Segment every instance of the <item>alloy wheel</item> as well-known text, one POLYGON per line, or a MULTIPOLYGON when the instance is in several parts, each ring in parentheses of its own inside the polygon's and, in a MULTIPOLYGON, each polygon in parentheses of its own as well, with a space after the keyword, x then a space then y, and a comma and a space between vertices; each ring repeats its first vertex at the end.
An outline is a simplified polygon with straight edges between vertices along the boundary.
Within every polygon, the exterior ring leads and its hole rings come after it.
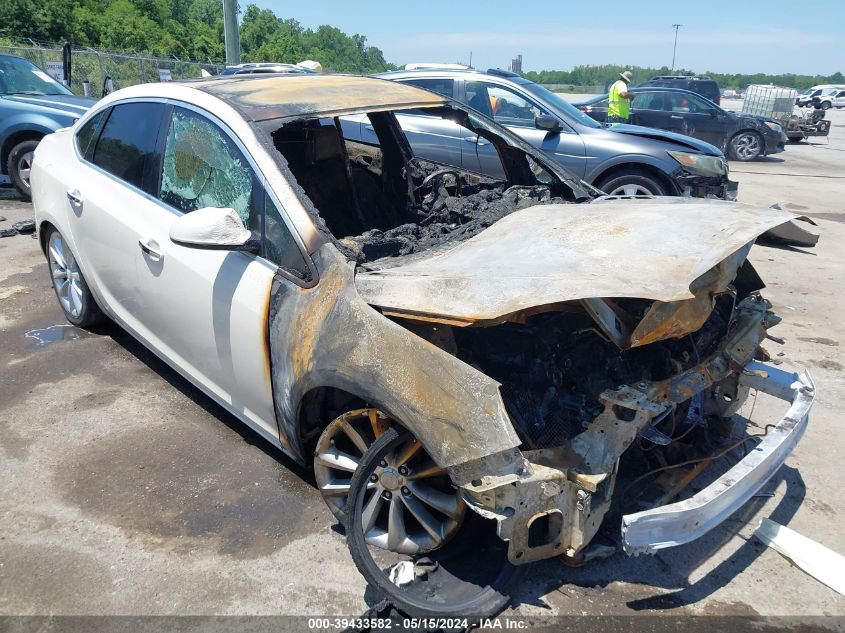
POLYGON ((428 455, 419 440, 406 436, 404 440, 382 456, 377 466, 368 477, 364 500, 360 507, 360 525, 368 545, 404 555, 413 555, 432 551, 446 543, 457 531, 461 524, 466 508, 460 493, 453 487, 446 470, 437 466, 428 455))
POLYGON ((761 149, 760 138, 755 134, 750 132, 741 134, 733 140, 733 148, 735 153, 739 159, 745 161, 755 159, 760 153, 761 149))
POLYGON ((52 232, 48 247, 48 256, 53 284, 57 295, 63 309, 70 316, 77 318, 83 313, 85 299, 81 283, 81 274, 76 261, 71 251, 58 232, 52 232))
POLYGON ((655 194, 644 186, 640 184, 632 183, 626 183, 612 190, 608 195, 615 196, 652 196, 655 194))
POLYGON ((31 188, 30 178, 34 153, 33 151, 29 151, 22 154, 19 158, 17 164, 17 171, 21 180, 27 188, 31 188))
POLYGON ((364 408, 350 411, 333 420, 322 433, 316 445, 313 465, 317 486, 325 502, 336 518, 343 520, 353 474, 357 468, 363 455, 374 441, 391 425, 391 420, 375 408, 364 408))

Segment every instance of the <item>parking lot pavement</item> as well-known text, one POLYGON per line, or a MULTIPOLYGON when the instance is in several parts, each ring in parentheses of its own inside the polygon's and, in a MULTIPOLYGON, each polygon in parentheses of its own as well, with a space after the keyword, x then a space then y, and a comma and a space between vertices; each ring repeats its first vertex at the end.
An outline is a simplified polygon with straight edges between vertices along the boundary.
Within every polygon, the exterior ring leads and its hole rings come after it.
MULTIPOLYGON (((113 325, 89 334, 64 325, 36 240, 27 235, 0 239, 0 464, 0 614, 360 614, 371 598, 308 474, 266 445, 113 325)), ((812 370, 819 391, 809 430, 792 457, 765 489, 775 496, 757 498, 700 541, 653 556, 630 558, 621 555, 574 570, 553 559, 529 568, 512 611, 528 615, 656 613, 683 614, 845 615, 844 599, 750 537, 760 517, 769 517, 844 554, 845 472, 838 457, 844 437, 841 406, 845 399, 845 257, 845 111, 834 111, 831 140, 789 145, 785 153, 750 164, 731 163, 733 176, 740 181, 740 200, 769 206, 773 203, 817 218, 821 240, 814 250, 755 245, 751 258, 768 284, 767 294, 785 321, 774 332, 787 343, 767 347, 783 365, 812 370)), ((19 201, 12 190, 0 189, 0 227, 31 216, 31 205, 19 201)), ((780 415, 781 405, 759 397, 741 411, 762 425, 780 415)))

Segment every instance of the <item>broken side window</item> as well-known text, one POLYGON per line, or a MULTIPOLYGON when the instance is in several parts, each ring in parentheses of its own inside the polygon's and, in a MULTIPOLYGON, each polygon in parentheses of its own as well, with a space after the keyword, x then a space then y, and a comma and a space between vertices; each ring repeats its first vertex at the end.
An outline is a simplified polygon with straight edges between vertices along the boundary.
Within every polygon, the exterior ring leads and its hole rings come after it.
POLYGON ((163 201, 184 213, 207 207, 233 208, 250 230, 259 229, 259 214, 253 203, 253 172, 243 155, 230 138, 215 123, 192 111, 178 107, 174 108, 165 148, 159 197, 163 201))
POLYGON ((265 227, 265 258, 302 279, 309 280, 311 275, 307 262, 302 254, 291 230, 283 218, 282 214, 269 195, 265 192, 264 199, 265 227))

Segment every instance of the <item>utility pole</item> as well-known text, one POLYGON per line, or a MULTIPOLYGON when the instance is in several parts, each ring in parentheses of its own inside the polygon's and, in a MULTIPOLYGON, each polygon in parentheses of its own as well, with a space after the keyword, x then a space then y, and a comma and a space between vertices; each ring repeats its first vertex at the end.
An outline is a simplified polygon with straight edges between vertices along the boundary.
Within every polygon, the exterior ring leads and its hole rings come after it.
POLYGON ((237 18, 237 0, 222 0, 223 4, 224 34, 226 62, 227 65, 235 65, 240 63, 240 53, 239 28, 237 18))
POLYGON ((685 26, 681 24, 674 24, 672 25, 675 30, 674 45, 673 49, 672 70, 674 70, 675 66, 675 62, 677 43, 678 31, 680 27, 685 26))

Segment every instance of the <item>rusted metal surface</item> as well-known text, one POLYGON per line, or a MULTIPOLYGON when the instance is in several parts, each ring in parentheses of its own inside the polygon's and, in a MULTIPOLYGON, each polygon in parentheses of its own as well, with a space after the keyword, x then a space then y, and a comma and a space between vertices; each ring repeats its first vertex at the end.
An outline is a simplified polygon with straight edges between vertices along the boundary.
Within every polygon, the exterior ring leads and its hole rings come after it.
POLYGON ((695 298, 667 303, 656 301, 634 330, 628 342, 631 347, 646 345, 659 340, 681 337, 699 330, 708 318, 714 306, 716 296, 725 292, 735 277, 739 267, 745 260, 751 245, 749 244, 717 264, 690 285, 690 289, 695 298))
POLYGON ((644 427, 674 404, 680 404, 703 390, 735 373, 751 361, 769 326, 770 303, 757 297, 749 297, 737 307, 734 329, 715 354, 688 370, 661 382, 644 382, 634 385, 625 385, 619 389, 605 391, 600 398, 605 407, 604 412, 582 433, 574 438, 567 450, 575 454, 576 470, 583 473, 607 473, 644 427))
POLYGON ((437 106, 446 103, 445 99, 431 92, 407 85, 376 78, 347 75, 298 75, 275 77, 258 77, 254 76, 191 82, 190 85, 235 105, 243 114, 254 121, 293 117, 301 117, 328 114, 360 113, 396 109, 437 106))
POLYGON ((795 216, 788 212, 723 201, 668 198, 643 200, 610 200, 593 204, 536 206, 512 213, 478 235, 443 253, 401 264, 401 257, 387 267, 358 273, 355 283, 367 303, 389 309, 461 320, 491 320, 535 306, 596 297, 631 297, 669 302, 695 298, 689 286, 704 273, 769 229, 795 216))
POLYGON ((467 364, 385 317, 364 302, 357 294, 353 280, 353 267, 333 245, 327 244, 314 256, 321 282, 308 290, 277 278, 271 298, 270 335, 274 392, 283 445, 302 462, 304 458, 298 434, 298 408, 304 394, 314 387, 333 387, 354 394, 402 423, 420 441, 439 466, 446 467, 477 459, 518 446, 519 440, 508 418, 498 390, 498 383, 467 364))
POLYGON ((657 483, 666 482, 667 488, 664 494, 654 505, 661 506, 671 501, 679 494, 702 472, 707 468, 713 459, 705 459, 696 464, 690 469, 684 472, 679 475, 672 471, 668 471, 663 479, 659 478, 657 483))
POLYGON ((769 326, 778 321, 769 310, 772 305, 758 296, 750 296, 737 306, 731 332, 710 356, 688 370, 662 381, 646 381, 603 392, 600 398, 605 409, 585 430, 566 445, 554 448, 523 452, 528 467, 521 476, 488 477, 463 486, 471 507, 482 515, 499 521, 499 535, 510 540, 509 555, 511 562, 519 564, 563 553, 575 557, 592 539, 610 506, 619 460, 641 431, 672 406, 688 400, 692 396, 740 373, 752 359, 769 326), (551 512, 560 513, 555 533, 539 546, 529 548, 529 527, 532 521, 551 512))

